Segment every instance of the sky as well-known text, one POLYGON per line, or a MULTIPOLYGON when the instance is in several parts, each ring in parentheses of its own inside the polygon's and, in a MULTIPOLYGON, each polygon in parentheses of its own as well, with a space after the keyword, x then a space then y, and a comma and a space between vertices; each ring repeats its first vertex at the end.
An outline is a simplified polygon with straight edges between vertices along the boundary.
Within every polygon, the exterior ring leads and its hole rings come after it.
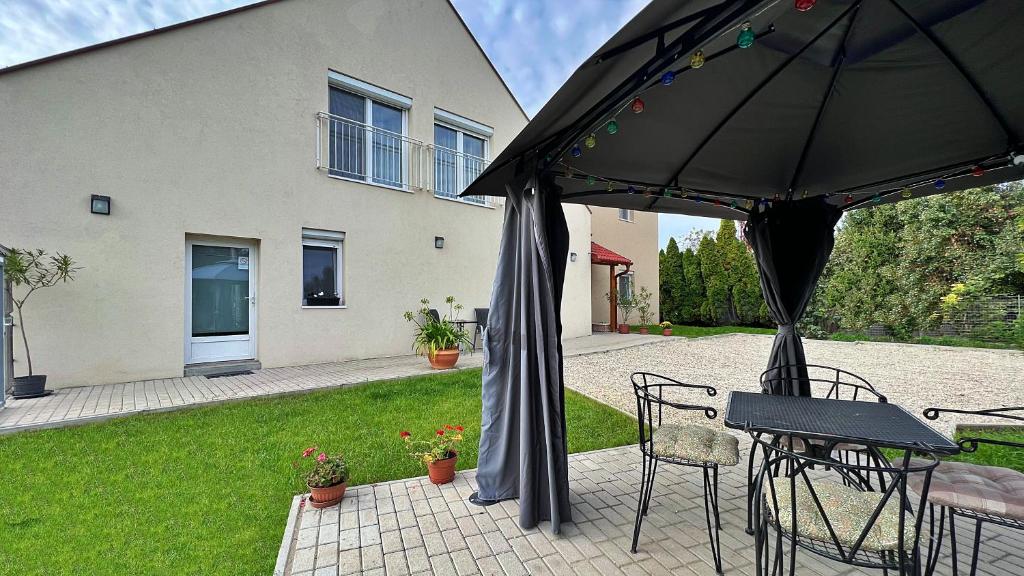
MULTIPOLYGON (((528 114, 534 115, 580 64, 646 4, 648 0, 574 0, 570 2, 555 2, 548 0, 453 0, 456 7, 505 81, 528 114)), ((0 68, 221 11, 253 2, 249 0, 0 0, 0 68)), ((717 220, 687 216, 659 215, 659 245, 663 247, 671 236, 681 238, 694 228, 717 229, 717 220)))

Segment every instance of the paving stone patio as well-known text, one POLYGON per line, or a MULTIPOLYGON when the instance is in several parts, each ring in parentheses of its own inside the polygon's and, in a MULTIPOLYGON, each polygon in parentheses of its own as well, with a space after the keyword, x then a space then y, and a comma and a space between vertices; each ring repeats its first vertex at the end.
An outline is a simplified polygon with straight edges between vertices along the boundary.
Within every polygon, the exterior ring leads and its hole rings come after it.
MULTIPOLYGON (((293 576, 384 575, 609 575, 713 575, 714 569, 707 541, 699 471, 666 465, 659 467, 654 495, 635 556, 629 552, 640 472, 637 447, 623 447, 570 455, 570 486, 574 522, 563 525, 562 535, 552 535, 546 522, 536 529, 522 530, 518 523, 518 502, 509 501, 482 509, 465 503, 475 486, 475 471, 460 472, 453 483, 437 487, 423 477, 351 488, 339 506, 318 510, 293 502, 293 516, 285 535, 276 573, 293 576)), ((755 575, 752 537, 745 534, 745 471, 738 467, 723 469, 721 476, 722 547, 725 575, 755 575)), ((1024 574, 1024 533, 987 527, 979 575, 1007 576, 1024 574)), ((800 551, 796 574, 812 576, 881 574, 816 558, 800 551)), ((951 574, 948 555, 940 561, 939 574, 951 574)), ((967 574, 966 546, 961 557, 961 573, 967 574)))
MULTIPOLYGON (((6 406, 0 410, 0 434, 32 429, 62 426, 140 413, 172 410, 198 404, 205 404, 263 396, 295 393, 317 389, 349 386, 371 381, 409 377, 433 372, 423 357, 410 355, 257 370, 251 374, 216 378, 200 376, 171 378, 94 386, 86 386, 58 389, 54 395, 35 399, 17 400, 9 398, 6 406)), ((566 356, 571 356, 619 350, 660 341, 662 336, 597 334, 590 336, 565 340, 564 345, 566 356)), ((459 368, 472 368, 482 366, 483 352, 460 357, 459 368)))

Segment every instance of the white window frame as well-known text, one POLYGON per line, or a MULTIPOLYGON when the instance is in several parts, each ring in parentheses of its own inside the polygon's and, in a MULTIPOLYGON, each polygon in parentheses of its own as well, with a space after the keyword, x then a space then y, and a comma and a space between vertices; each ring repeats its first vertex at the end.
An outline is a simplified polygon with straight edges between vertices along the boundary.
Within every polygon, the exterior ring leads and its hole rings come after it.
MULTIPOLYGON (((400 109, 402 118, 402 131, 400 135, 403 140, 409 139, 408 114, 414 100, 410 98, 332 70, 328 70, 328 104, 326 108, 330 114, 330 88, 336 88, 364 98, 364 125, 373 127, 373 102, 400 109)), ((373 138, 366 137, 364 143, 367 175, 362 179, 328 173, 328 177, 396 190, 410 192, 409 158, 405 156, 416 153, 410 145, 408 150, 403 149, 402 168, 402 187, 374 181, 372 173, 373 159, 373 138)), ((358 121, 346 119, 353 123, 358 121)))
POLYGON ((299 280, 300 290, 300 300, 302 309, 342 309, 347 308, 346 295, 344 284, 344 247, 345 233, 325 230, 303 228, 301 246, 325 247, 336 249, 336 286, 338 291, 339 305, 335 306, 310 306, 305 304, 305 290, 303 285, 305 272, 303 267, 299 280))
POLYGON ((620 275, 617 280, 616 288, 617 296, 621 299, 621 285, 622 279, 627 278, 629 279, 629 284, 632 288, 632 290, 635 290, 635 280, 634 276, 633 271, 629 271, 624 274, 620 275))
MULTIPOLYGON (((484 145, 484 156, 482 160, 486 163, 490 161, 491 149, 491 139, 494 130, 488 126, 435 107, 434 112, 434 124, 456 131, 456 174, 456 187, 459 194, 466 189, 469 183, 464 181, 465 177, 465 167, 462 159, 465 155, 464 148, 464 138, 466 134, 482 140, 484 145)), ((451 197, 440 195, 435 181, 433 188, 435 198, 476 206, 495 208, 485 200, 478 202, 461 197, 451 197)), ((435 139, 433 143, 435 149, 453 150, 451 148, 439 146, 435 139)), ((436 158, 431 168, 436 179, 436 158)))
POLYGON ((632 223, 634 220, 634 211, 631 209, 626 209, 618 208, 618 218, 620 221, 632 223), (626 218, 623 218, 623 211, 627 212, 626 213, 626 218))

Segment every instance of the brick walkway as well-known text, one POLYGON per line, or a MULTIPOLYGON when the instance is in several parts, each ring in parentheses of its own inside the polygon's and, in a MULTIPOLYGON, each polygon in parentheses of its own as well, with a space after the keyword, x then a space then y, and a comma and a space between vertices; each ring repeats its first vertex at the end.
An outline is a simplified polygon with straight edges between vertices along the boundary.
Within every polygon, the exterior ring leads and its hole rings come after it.
MULTIPOLYGON (((284 540, 276 574, 303 576, 436 574, 441 575, 606 575, 714 575, 714 570, 708 546, 699 471, 667 465, 660 466, 648 518, 644 522, 637 554, 629 554, 640 473, 637 447, 625 447, 570 455, 570 485, 574 522, 563 526, 563 535, 551 536, 548 524, 523 532, 518 525, 518 503, 511 501, 481 509, 465 503, 474 488, 475 471, 460 472, 454 483, 438 487, 420 478, 350 488, 340 506, 319 510, 299 507, 297 498, 284 540)), ((723 469, 720 479, 723 565, 726 575, 747 576, 755 574, 753 538, 745 534, 745 471, 740 466, 723 469)), ((1009 576, 1024 573, 1024 533, 987 527, 979 573, 989 576, 1009 576)), ((801 549, 796 573, 801 576, 881 574, 816 558, 801 549)), ((972 529, 962 520, 958 523, 968 536, 961 543, 961 573, 966 575, 972 529)), ((938 574, 951 574, 948 556, 939 562, 938 574)))
MULTIPOLYGON (((417 356, 402 356, 259 370, 250 375, 229 376, 211 379, 203 376, 172 378, 106 385, 65 388, 48 397, 24 400, 9 399, 7 406, 0 410, 0 434, 39 428, 57 427, 139 413, 173 410, 192 405, 212 403, 263 396, 293 393, 317 389, 349 386, 370 381, 399 378, 433 373, 424 358, 417 356)), ((661 336, 602 334, 568 340, 564 344, 566 356, 605 352, 660 341, 661 336)), ((463 355, 459 362, 459 368, 480 367, 483 361, 483 353, 478 351, 471 355, 463 355)))

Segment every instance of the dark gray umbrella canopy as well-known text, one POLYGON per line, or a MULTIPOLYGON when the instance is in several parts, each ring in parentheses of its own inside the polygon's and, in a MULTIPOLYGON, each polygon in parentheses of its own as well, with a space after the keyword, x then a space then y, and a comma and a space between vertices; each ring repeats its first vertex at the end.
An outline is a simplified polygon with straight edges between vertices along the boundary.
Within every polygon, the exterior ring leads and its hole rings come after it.
POLYGON ((751 201, 827 196, 831 204, 848 207, 894 200, 922 195, 1024 178, 1024 164, 1014 164, 1013 157, 1024 153, 1021 136, 1024 131, 1024 2, 1014 0, 820 0, 809 12, 796 11, 793 0, 762 1, 738 0, 654 0, 576 72, 465 194, 500 194, 518 166, 533 170, 535 161, 556 174, 564 202, 742 219, 751 201), (748 20, 758 37, 752 47, 741 49, 735 45, 740 25, 748 20), (700 48, 707 61, 697 70, 689 66, 691 54, 700 48), (671 85, 661 85, 660 76, 668 69, 676 75, 671 85), (633 114, 630 104, 639 95, 645 111, 633 114), (606 126, 614 118, 619 132, 610 135, 606 126), (586 139, 593 132, 597 145, 588 149, 586 139))

